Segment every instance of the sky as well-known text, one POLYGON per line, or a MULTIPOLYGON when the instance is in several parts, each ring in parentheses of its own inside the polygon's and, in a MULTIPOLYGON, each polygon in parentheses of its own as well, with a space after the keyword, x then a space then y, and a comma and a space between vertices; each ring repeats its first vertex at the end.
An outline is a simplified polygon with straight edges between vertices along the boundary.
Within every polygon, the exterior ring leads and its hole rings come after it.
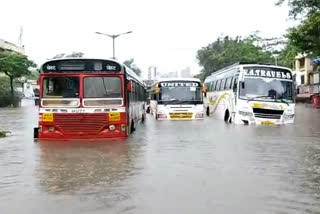
POLYGON ((88 1, 76 0, 2 0, 0 18, 0 38, 13 43, 17 43, 21 25, 23 29, 22 43, 29 58, 40 64, 59 53, 70 53, 74 51, 84 52, 86 57, 112 58, 112 38, 94 33, 98 31, 108 34, 118 34, 132 30, 131 34, 122 35, 115 39, 115 56, 121 62, 133 58, 135 63, 143 72, 143 77, 147 76, 148 66, 156 66, 160 72, 164 73, 181 70, 187 67, 191 68, 192 74, 197 74, 201 69, 196 59, 197 50, 213 42, 221 35, 238 36, 247 36, 256 31, 260 31, 260 36, 267 37, 278 37, 283 35, 288 27, 294 24, 288 17, 288 7, 284 5, 280 7, 275 6, 276 0, 92 0, 88 1))

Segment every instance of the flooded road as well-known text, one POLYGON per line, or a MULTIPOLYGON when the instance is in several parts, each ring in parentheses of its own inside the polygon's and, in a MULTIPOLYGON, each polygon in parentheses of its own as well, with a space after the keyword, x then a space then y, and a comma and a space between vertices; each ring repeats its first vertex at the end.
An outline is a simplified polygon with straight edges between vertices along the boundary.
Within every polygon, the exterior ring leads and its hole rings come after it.
POLYGON ((76 213, 135 213, 140 214, 161 213, 181 213, 185 214, 204 213, 241 213, 245 214, 270 213, 320 213, 320 110, 301 104, 296 105, 297 117, 295 124, 282 126, 254 126, 228 125, 212 118, 206 118, 202 121, 155 121, 152 117, 148 117, 146 123, 137 128, 136 132, 125 141, 85 142, 33 142, 33 128, 37 123, 37 107, 33 106, 32 102, 26 101, 21 109, 0 109, 0 127, 13 132, 9 137, 0 139, 0 205, 2 214, 21 213, 55 213, 65 214, 76 213))

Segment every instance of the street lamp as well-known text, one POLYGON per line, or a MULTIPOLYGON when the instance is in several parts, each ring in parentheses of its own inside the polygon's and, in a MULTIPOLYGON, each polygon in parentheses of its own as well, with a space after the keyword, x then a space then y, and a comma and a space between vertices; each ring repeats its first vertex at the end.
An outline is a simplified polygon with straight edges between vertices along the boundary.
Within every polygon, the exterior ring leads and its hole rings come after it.
POLYGON ((132 33, 132 31, 129 31, 124 33, 113 35, 108 34, 99 32, 95 32, 96 34, 103 35, 110 37, 113 39, 113 59, 115 59, 115 38, 119 37, 121 35, 132 33))

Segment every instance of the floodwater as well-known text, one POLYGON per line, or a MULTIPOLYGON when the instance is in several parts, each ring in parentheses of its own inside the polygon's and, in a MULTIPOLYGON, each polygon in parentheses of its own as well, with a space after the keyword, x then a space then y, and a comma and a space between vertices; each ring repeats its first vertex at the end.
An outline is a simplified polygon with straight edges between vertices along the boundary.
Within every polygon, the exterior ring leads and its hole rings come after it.
POLYGON ((21 213, 28 214, 46 213, 53 214, 112 213, 161 214, 166 213, 183 214, 206 213, 210 214, 231 213, 251 214, 320 213, 320 111, 304 104, 298 104, 296 124, 279 126, 253 126, 229 125, 211 118, 206 118, 202 121, 155 121, 152 117, 148 117, 146 123, 138 127, 136 132, 125 141, 85 142, 33 142, 33 128, 37 123, 37 107, 33 106, 31 101, 25 101, 24 106, 18 109, 0 109, 0 128, 12 131, 9 137, 0 139, 0 200, 1 214, 21 213))

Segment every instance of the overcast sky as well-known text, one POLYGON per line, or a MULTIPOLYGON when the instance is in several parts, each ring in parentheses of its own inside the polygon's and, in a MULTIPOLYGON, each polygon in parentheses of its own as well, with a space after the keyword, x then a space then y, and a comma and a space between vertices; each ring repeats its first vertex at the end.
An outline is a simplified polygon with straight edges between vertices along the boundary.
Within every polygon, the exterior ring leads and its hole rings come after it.
POLYGON ((195 56, 198 49, 216 40, 219 35, 246 36, 257 30, 261 32, 261 36, 271 37, 283 35, 288 27, 293 25, 292 21, 288 20, 288 9, 285 5, 281 7, 274 6, 275 0, 144 0, 92 0, 88 1, 74 0, 56 0, 52 1, 44 0, 2 0, 0 16, 0 38, 17 44, 20 26, 23 26, 23 42, 28 56, 39 64, 59 53, 70 53, 74 51, 82 51, 89 57, 100 57, 105 58, 112 57, 112 38, 95 34, 94 32, 98 31, 110 34, 116 34, 130 31, 134 33, 121 36, 115 40, 116 56, 120 62, 133 57, 135 62, 143 71, 145 77, 149 66, 157 66, 161 72, 168 72, 182 69, 189 66, 195 75, 201 69, 197 64, 195 56))

